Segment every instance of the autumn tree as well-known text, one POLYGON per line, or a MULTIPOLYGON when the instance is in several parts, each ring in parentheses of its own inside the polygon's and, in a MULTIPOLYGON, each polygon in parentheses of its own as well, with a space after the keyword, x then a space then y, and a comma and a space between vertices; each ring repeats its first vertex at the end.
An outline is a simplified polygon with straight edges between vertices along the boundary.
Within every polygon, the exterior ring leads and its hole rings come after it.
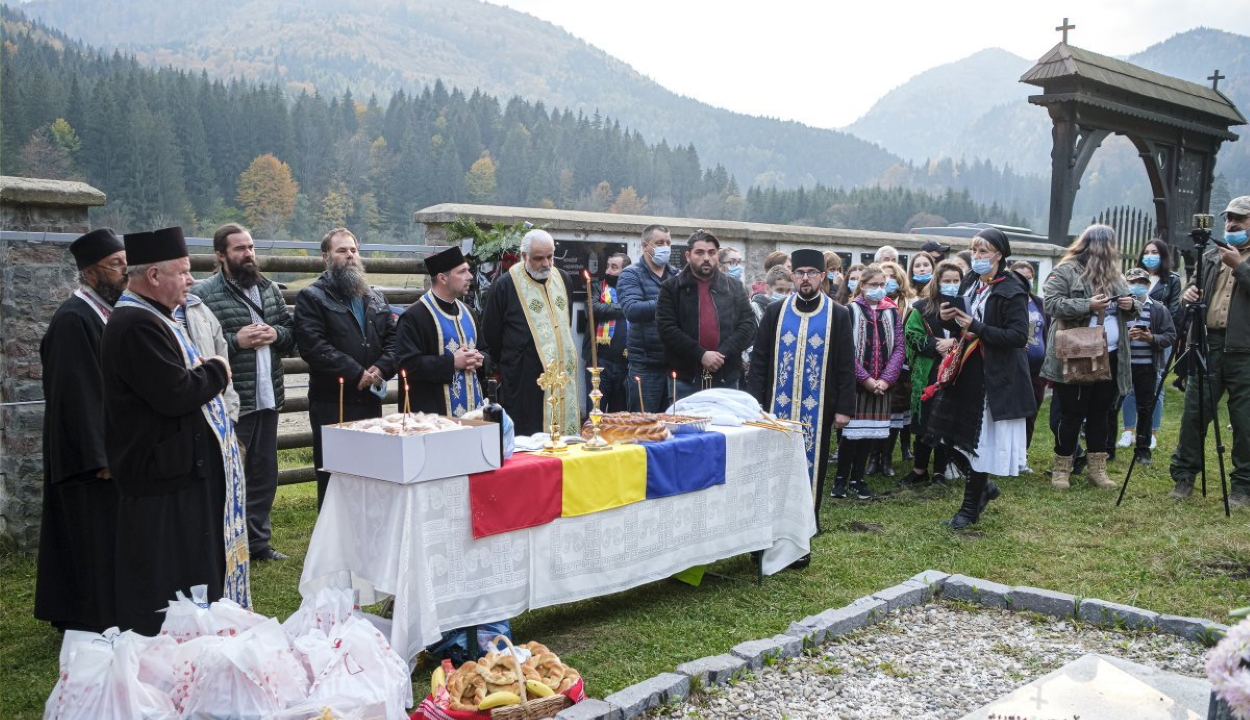
POLYGON ((640 197, 634 187, 628 186, 620 190, 614 202, 609 206, 608 211, 612 213, 637 215, 645 212, 647 205, 647 198, 644 196, 640 197))
POLYGON ((483 151, 479 159, 472 164, 465 178, 465 185, 470 199, 475 203, 488 204, 494 202, 496 198, 496 166, 490 155, 489 151, 483 151))
POLYGON ((299 187, 293 178, 290 167, 270 153, 255 158, 246 170, 239 176, 237 200, 243 210, 247 222, 254 227, 275 230, 281 227, 293 215, 299 187))

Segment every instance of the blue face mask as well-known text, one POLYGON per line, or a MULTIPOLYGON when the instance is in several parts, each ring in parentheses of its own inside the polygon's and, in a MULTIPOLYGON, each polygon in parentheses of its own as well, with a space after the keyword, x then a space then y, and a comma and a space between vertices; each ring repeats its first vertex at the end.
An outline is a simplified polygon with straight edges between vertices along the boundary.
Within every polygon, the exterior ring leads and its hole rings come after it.
POLYGON ((787 295, 783 293, 773 292, 770 298, 774 301, 786 299, 787 295))
POLYGON ((846 286, 849 293, 853 293, 856 289, 858 285, 858 280, 852 279, 847 281, 846 286))
POLYGON ((960 284, 958 283, 943 283, 940 287, 942 296, 954 297, 958 295, 960 284))
POLYGON ((867 300, 874 303, 879 302, 884 299, 887 293, 885 288, 872 288, 865 291, 864 295, 867 300))
POLYGON ((837 273, 831 272, 826 274, 827 278, 831 283, 836 281, 837 275, 837 273))
POLYGON ((1131 294, 1137 297, 1144 297, 1149 291, 1148 285, 1137 283, 1133 283, 1129 285, 1129 290, 1131 294))
POLYGON ((653 259, 656 264, 664 265, 669 263, 671 255, 671 246, 658 246, 653 248, 653 259))
POLYGON ((886 294, 891 294, 895 292, 899 289, 898 281, 892 278, 887 278, 885 286, 885 290, 886 294))
POLYGON ((1158 268, 1161 261, 1161 256, 1156 254, 1144 255, 1141 258, 1141 265, 1145 268, 1151 270, 1158 268))
POLYGON ((921 283, 928 283, 933 277, 932 273, 928 273, 924 274, 913 274, 912 278, 914 282, 921 283))
POLYGON ((993 269, 994 265, 993 261, 988 258, 974 258, 971 264, 971 268, 973 272, 980 276, 986 275, 993 269))
POLYGON ((1230 232, 1226 231, 1224 235, 1224 241, 1228 243, 1229 245, 1238 246, 1244 245, 1247 241, 1247 231, 1243 230, 1230 232))
POLYGON ((737 280, 742 278, 743 272, 743 268, 739 265, 737 266, 733 266, 728 269, 727 274, 730 278, 737 280))

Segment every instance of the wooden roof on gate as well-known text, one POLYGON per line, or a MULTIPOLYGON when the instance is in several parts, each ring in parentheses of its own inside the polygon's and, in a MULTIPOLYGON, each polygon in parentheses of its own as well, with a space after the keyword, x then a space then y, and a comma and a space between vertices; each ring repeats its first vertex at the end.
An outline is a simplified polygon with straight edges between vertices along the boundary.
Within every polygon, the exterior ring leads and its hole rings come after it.
POLYGON ((1227 96, 1211 87, 1162 74, 1119 60, 1060 42, 1020 78, 1020 82, 1036 85, 1045 88, 1056 80, 1075 77, 1119 89, 1140 97, 1170 104, 1192 116, 1192 110, 1219 118, 1225 126, 1246 124, 1247 120, 1227 96))

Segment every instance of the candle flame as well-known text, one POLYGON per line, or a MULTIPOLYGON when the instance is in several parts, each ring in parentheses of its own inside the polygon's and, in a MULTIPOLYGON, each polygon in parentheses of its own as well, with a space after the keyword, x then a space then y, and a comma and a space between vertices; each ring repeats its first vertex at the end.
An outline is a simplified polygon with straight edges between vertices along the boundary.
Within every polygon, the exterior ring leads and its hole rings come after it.
POLYGON ((588 269, 584 269, 582 272, 583 277, 588 281, 592 278, 588 269))
POLYGON ((338 380, 341 385, 344 383, 344 379, 341 375, 338 379, 338 380))

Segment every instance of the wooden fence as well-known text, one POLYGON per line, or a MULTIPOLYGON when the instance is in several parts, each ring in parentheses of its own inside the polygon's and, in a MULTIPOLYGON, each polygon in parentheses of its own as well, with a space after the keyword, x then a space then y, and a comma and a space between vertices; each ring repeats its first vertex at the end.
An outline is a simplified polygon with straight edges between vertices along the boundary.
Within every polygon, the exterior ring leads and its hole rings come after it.
MULTIPOLYGON (((1151 239, 1156 237, 1154 213, 1129 206, 1106 208, 1093 219, 1090 224, 1105 224, 1115 229, 1118 238, 1123 270, 1125 271, 1137 265, 1137 260, 1145 244, 1151 239)), ((1173 267, 1176 267, 1176 259, 1174 250, 1173 267)))

